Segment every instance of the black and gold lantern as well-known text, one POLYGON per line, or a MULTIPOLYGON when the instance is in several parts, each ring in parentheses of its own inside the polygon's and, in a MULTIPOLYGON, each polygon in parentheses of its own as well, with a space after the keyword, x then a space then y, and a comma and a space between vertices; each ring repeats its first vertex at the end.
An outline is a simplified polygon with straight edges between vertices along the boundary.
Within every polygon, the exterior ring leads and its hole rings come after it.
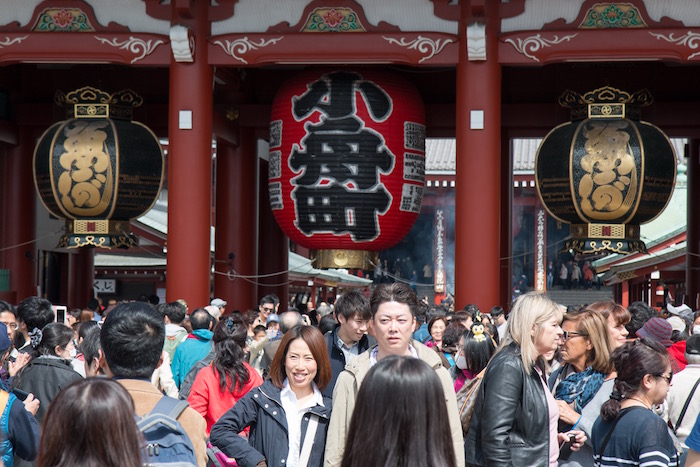
POLYGON ((641 107, 650 105, 654 99, 646 89, 630 94, 608 86, 582 95, 568 90, 559 99, 560 105, 571 108, 571 122, 556 127, 545 137, 538 150, 535 168, 538 194, 549 213, 558 220, 571 224, 571 236, 564 248, 586 253, 612 252, 625 254, 635 251, 646 251, 646 246, 640 239, 640 225, 650 221, 662 212, 670 199, 675 184, 676 168, 676 156, 668 137, 656 126, 639 120, 641 107))
POLYGON ((142 98, 130 90, 110 94, 91 87, 85 87, 66 94, 57 93, 56 103, 68 106, 69 119, 52 125, 41 137, 34 151, 34 181, 41 200, 49 212, 57 217, 66 219, 67 231, 60 241, 58 247, 76 248, 86 246, 106 248, 120 247, 127 248, 135 245, 136 240, 131 231, 130 220, 142 215, 152 207, 157 199, 162 185, 164 170, 163 150, 153 132, 143 124, 131 121, 132 109, 142 104, 142 98))

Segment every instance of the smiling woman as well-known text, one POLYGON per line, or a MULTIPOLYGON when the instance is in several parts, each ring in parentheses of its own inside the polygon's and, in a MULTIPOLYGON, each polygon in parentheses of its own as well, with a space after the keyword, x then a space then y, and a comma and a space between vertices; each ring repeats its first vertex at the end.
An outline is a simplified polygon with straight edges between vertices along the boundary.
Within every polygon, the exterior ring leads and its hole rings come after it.
POLYGON ((331 404, 330 398, 321 395, 331 377, 330 363, 324 338, 319 329, 309 326, 296 326, 284 334, 270 368, 270 379, 248 393, 233 406, 211 429, 211 442, 228 456, 236 458, 240 465, 282 465, 305 465, 310 467, 322 465, 331 404), (249 426, 250 430, 249 442, 237 434, 249 426))

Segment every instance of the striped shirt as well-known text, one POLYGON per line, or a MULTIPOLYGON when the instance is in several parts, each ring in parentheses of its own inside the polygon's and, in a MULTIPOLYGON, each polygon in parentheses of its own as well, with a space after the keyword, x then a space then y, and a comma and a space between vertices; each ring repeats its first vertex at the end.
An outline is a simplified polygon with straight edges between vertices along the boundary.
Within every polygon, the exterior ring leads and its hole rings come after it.
POLYGON ((601 456, 600 450, 607 435, 615 420, 606 423, 600 416, 594 424, 591 435, 594 454, 595 465, 606 467, 627 467, 631 466, 654 467, 665 466, 669 467, 678 465, 678 454, 665 422, 650 410, 642 407, 632 407, 621 410, 621 414, 625 413, 624 417, 619 420, 601 456))

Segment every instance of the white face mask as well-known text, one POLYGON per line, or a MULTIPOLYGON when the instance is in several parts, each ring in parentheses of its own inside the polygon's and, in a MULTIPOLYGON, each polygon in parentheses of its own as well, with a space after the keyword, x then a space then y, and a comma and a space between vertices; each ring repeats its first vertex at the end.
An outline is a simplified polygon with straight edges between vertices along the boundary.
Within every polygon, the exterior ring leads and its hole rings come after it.
POLYGON ((692 333, 693 335, 697 335, 700 334, 700 325, 694 325, 692 329, 692 333))
POLYGON ((468 369, 467 368, 467 363, 466 358, 462 355, 458 355, 456 360, 455 363, 457 367, 458 368, 462 370, 468 369))
POLYGON ((74 348, 70 350, 69 349, 70 358, 72 359, 76 358, 77 352, 75 348, 74 348))

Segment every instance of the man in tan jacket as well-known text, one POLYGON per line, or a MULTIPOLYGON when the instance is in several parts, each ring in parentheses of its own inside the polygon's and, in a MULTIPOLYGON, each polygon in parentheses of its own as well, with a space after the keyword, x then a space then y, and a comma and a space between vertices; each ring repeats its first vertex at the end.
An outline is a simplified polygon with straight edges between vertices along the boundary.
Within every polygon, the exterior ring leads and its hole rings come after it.
MULTIPOLYGON (((152 373, 162 362, 162 352, 165 333, 163 319, 150 304, 142 302, 130 302, 117 305, 107 317, 101 329, 100 338, 102 350, 100 364, 107 376, 117 378, 119 383, 123 385, 132 397, 135 405, 136 413, 140 417, 149 414, 163 395, 150 381, 152 373)), ((206 423, 203 417, 188 406, 177 419, 189 437, 194 447, 199 467, 205 467, 207 462, 206 447, 206 423)))
POLYGON ((385 357, 393 355, 410 356, 421 359, 434 368, 442 384, 458 467, 465 466, 464 443, 452 378, 446 368, 442 366, 441 361, 437 353, 415 340, 411 340, 418 300, 412 289, 404 283, 397 282, 390 284, 381 284, 376 287, 370 299, 370 304, 372 315, 371 325, 377 344, 361 354, 351 362, 339 376, 333 394, 333 405, 327 438, 325 457, 325 467, 335 467, 341 464, 347 435, 359 387, 370 368, 378 361, 385 357))

